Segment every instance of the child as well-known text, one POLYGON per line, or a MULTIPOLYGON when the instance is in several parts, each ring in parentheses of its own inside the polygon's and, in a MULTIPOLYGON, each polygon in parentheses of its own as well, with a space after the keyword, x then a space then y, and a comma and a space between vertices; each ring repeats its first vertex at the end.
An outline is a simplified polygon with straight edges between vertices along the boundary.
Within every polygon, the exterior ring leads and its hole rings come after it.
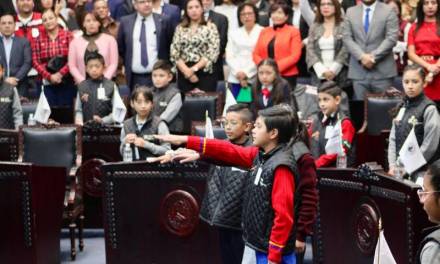
POLYGON ((169 131, 166 123, 160 120, 160 118, 152 114, 152 110, 154 106, 153 97, 151 90, 144 86, 136 87, 132 93, 130 101, 131 107, 135 110, 136 114, 132 117, 124 121, 121 131, 121 145, 120 149, 122 154, 126 143, 130 144, 132 149, 133 156, 133 160, 144 160, 148 157, 164 155, 166 151, 170 150, 170 146, 168 143, 156 144, 154 139, 151 138, 151 135, 168 135, 169 131))
POLYGON ((198 151, 203 157, 215 160, 234 166, 239 166, 250 170, 247 175, 246 188, 244 194, 242 218, 243 238, 246 245, 242 263, 261 263, 257 261, 270 261, 276 263, 295 263, 294 249, 295 245, 294 231, 293 227, 294 223, 294 200, 296 181, 295 177, 299 175, 296 169, 296 164, 291 150, 287 145, 296 130, 296 124, 289 106, 281 105, 261 110, 252 131, 254 147, 248 147, 238 146, 226 141, 189 136, 157 136, 158 139, 165 140, 175 144, 187 143, 187 148, 198 151))
POLYGON ((347 158, 347 165, 350 166, 354 165, 354 150, 352 146, 355 133, 355 129, 350 119, 340 109, 341 98, 342 90, 334 81, 326 81, 318 89, 318 99, 320 111, 316 117, 315 115, 312 125, 312 144, 311 148, 314 158, 318 157, 315 161, 316 168, 335 166, 338 154, 333 151, 335 150, 326 150, 329 137, 333 134, 334 129, 340 124, 342 133, 341 138, 343 150, 347 158))
POLYGON ((103 56, 97 52, 89 52, 85 58, 87 77, 89 77, 78 85, 78 91, 75 106, 75 124, 82 125, 86 122, 92 121, 104 124, 109 124, 114 123, 112 112, 112 106, 113 96, 120 96, 116 85, 113 81, 109 80, 104 77, 105 63, 103 56))
POLYGON ((4 67, 0 63, 0 129, 14 129, 18 130, 19 126, 23 124, 23 119, 22 108, 20 102, 19 96, 16 88, 4 81, 3 77, 4 75, 4 67))
POLYGON ((423 185, 423 189, 418 190, 418 193, 420 201, 423 205, 423 207, 427 214, 430 221, 436 225, 425 230, 424 231, 424 238, 421 243, 417 254, 416 263, 439 263, 440 257, 440 181, 440 161, 434 161, 428 168, 428 170, 424 177, 423 185))
MULTIPOLYGON (((394 118, 389 138, 388 154, 389 174, 394 176, 399 152, 414 124, 415 134, 422 153, 428 165, 439 158, 438 149, 440 134, 440 118, 435 103, 426 97, 423 91, 424 87, 425 73, 421 67, 416 65, 410 65, 405 68, 403 74, 403 84, 405 95, 402 103, 399 104, 395 112, 398 113, 394 118)), ((417 173, 413 173, 411 179, 416 180, 418 175, 422 176, 423 174, 417 173)))
POLYGON ((182 132, 183 128, 183 121, 180 112, 182 105, 182 97, 180 92, 177 88, 175 84, 170 84, 173 78, 172 70, 172 65, 166 61, 162 60, 158 60, 153 66, 152 75, 152 79, 154 87, 154 103, 153 114, 160 117, 164 121, 167 123, 170 131, 175 132, 182 132))
POLYGON ((271 106, 283 103, 290 104, 290 88, 288 82, 282 78, 279 72, 277 64, 274 60, 269 58, 264 60, 260 62, 257 68, 257 80, 253 88, 253 101, 251 107, 254 111, 255 114, 260 110, 271 106))

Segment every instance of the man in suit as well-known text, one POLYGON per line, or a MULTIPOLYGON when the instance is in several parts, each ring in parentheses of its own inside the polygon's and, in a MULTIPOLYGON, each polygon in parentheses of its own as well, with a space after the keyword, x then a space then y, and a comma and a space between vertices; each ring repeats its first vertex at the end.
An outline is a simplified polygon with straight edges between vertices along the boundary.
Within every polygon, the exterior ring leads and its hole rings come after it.
POLYGON ((309 75, 305 59, 306 52, 307 36, 308 38, 309 27, 306 21, 301 13, 300 4, 299 0, 291 0, 292 10, 291 16, 289 17, 288 22, 290 24, 294 26, 300 30, 301 39, 303 44, 302 50, 301 53, 301 57, 297 64, 297 65, 299 72, 298 76, 301 77, 308 77, 309 75))
POLYGON ((17 37, 14 35, 15 25, 15 17, 11 14, 5 14, 0 17, 0 31, 1 35, 0 48, 0 62, 4 67, 5 82, 17 88, 18 92, 21 97, 28 97, 27 76, 32 64, 32 57, 30 43, 26 38, 17 37))
POLYGON ((152 0, 133 0, 134 7, 137 12, 127 16, 122 17, 117 38, 119 53, 124 60, 126 79, 131 90, 136 85, 145 85, 152 86, 151 74, 154 63, 159 59, 169 60, 169 51, 174 31, 168 17, 152 13, 153 7, 152 0))
POLYGON ((270 22, 270 13, 269 15, 270 4, 265 0, 250 0, 249 2, 253 4, 257 7, 258 10, 258 14, 259 18, 257 22, 262 26, 265 27, 269 26, 270 22))
POLYGON ((174 29, 180 23, 181 17, 181 12, 179 7, 175 5, 166 3, 162 0, 154 0, 153 3, 153 12, 158 14, 161 15, 168 16, 173 27, 174 29))
POLYGON ((214 11, 213 12, 214 4, 213 0, 202 0, 204 11, 204 17, 206 21, 209 21, 216 25, 220 38, 220 51, 219 56, 214 69, 214 72, 217 76, 218 80, 224 80, 224 76, 223 65, 225 55, 225 51, 227 43, 228 29, 228 21, 227 17, 214 11))
POLYGON ((394 78, 397 74, 396 66, 392 50, 396 43, 398 38, 399 25, 396 13, 387 5, 376 0, 362 0, 362 4, 357 5, 348 9, 345 19, 343 33, 343 41, 350 55, 348 78, 353 80, 354 100, 363 100, 366 93, 381 93, 391 86, 394 78))
POLYGON ((4 14, 11 14, 16 15, 16 4, 15 0, 1 0, 0 3, 0 16, 4 14))

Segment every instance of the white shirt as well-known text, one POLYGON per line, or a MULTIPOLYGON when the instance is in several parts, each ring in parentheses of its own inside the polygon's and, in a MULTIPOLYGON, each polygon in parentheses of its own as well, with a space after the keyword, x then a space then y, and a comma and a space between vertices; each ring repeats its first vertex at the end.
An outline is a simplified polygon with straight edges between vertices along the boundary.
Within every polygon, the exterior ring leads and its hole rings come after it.
POLYGON ((362 4, 363 8, 363 13, 362 24, 363 26, 365 21, 366 15, 366 9, 369 8, 370 8, 369 17, 369 25, 371 26, 372 19, 376 5, 377 5, 377 0, 372 5, 368 6, 364 4, 362 4))
POLYGON ((142 20, 142 16, 138 14, 134 25, 133 32, 133 45, 132 68, 132 72, 139 74, 146 73, 151 73, 153 66, 158 59, 158 52, 156 32, 156 28, 152 13, 146 17, 145 24, 146 35, 147 43, 147 47, 148 63, 147 67, 142 66, 141 61, 141 54, 140 33, 142 20))
POLYGON ((216 6, 214 7, 214 11, 224 15, 227 17, 228 21, 228 34, 239 27, 238 24, 237 11, 238 7, 235 5, 231 5, 221 4, 223 5, 216 6))
POLYGON ((257 24, 256 24, 249 33, 245 30, 244 26, 231 31, 231 33, 228 37, 228 41, 226 49, 226 62, 230 68, 230 70, 228 78, 228 82, 233 83, 239 83, 236 77, 237 72, 242 71, 247 75, 248 79, 253 78, 257 73, 256 66, 252 58, 252 53, 255 47, 263 27, 257 24))
POLYGON ((299 29, 300 27, 301 10, 298 8, 292 8, 293 12, 292 25, 299 29))
POLYGON ((327 71, 331 71, 336 75, 339 73, 342 68, 343 65, 335 61, 334 60, 335 53, 334 46, 334 38, 332 34, 330 37, 321 37, 318 41, 319 46, 321 50, 321 54, 322 62, 318 62, 313 65, 313 68, 318 78, 323 79, 324 79, 323 73, 327 71))
POLYGON ((2 36, 2 40, 5 51, 6 57, 7 69, 6 76, 9 77, 10 75, 10 61, 12 46, 14 39, 14 34, 9 37, 6 37, 2 36))

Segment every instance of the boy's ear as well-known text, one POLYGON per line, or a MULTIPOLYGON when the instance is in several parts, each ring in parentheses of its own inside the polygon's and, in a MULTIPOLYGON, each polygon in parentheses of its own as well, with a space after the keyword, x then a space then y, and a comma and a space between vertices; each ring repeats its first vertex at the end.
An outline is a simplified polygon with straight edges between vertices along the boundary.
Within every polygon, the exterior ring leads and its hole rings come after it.
POLYGON ((269 138, 273 140, 277 139, 279 134, 279 133, 278 129, 275 128, 269 131, 269 138))
POLYGON ((250 133, 253 127, 253 123, 251 122, 247 122, 245 126, 246 126, 245 131, 245 132, 250 133))
POLYGON ((133 110, 134 108, 134 104, 132 100, 130 100, 130 105, 133 110))
POLYGON ((342 97, 338 95, 338 96, 335 97, 336 104, 339 105, 341 103, 342 97))

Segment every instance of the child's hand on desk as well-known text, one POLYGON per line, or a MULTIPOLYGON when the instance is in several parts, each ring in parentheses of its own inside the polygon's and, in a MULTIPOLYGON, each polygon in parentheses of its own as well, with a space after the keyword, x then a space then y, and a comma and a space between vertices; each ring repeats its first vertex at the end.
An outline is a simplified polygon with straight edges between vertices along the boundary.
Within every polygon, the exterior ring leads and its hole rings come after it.
POLYGON ((142 147, 143 148, 145 144, 145 140, 144 139, 140 137, 136 137, 134 141, 134 145, 138 147, 142 147))
POLYGON ((131 133, 129 134, 127 134, 125 138, 125 143, 131 144, 134 143, 135 140, 137 136, 135 135, 137 134, 131 133))

